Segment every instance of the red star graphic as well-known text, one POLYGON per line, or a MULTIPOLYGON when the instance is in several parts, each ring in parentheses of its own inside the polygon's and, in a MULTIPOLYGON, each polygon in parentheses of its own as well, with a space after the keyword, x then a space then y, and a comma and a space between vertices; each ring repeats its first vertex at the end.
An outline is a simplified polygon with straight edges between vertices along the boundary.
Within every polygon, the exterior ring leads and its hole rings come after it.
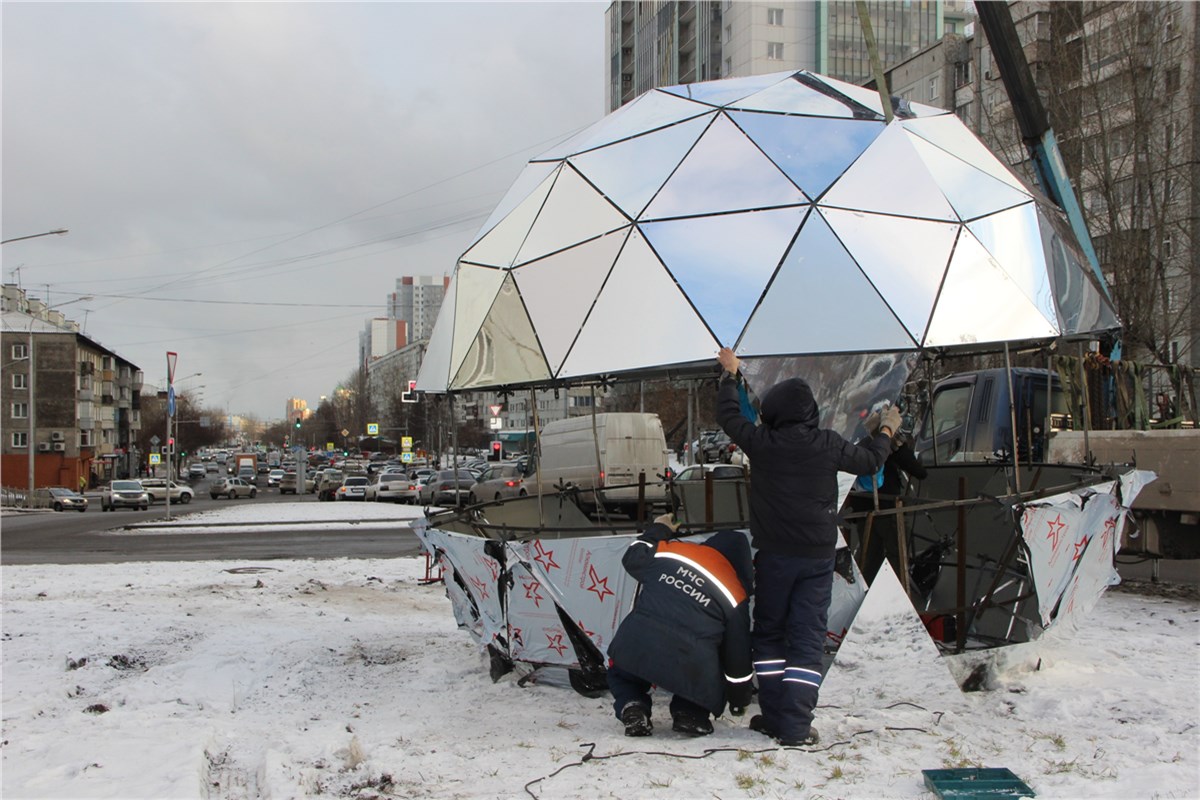
POLYGON ((1108 548, 1111 544, 1116 532, 1117 519, 1114 517, 1106 520, 1102 537, 1102 543, 1105 548, 1108 548))
POLYGON ((567 647, 563 642, 563 633, 556 633, 552 635, 547 632, 548 645, 549 649, 556 651, 560 657, 563 655, 567 648, 567 647))
POLYGON ((523 582, 526 598, 534 601, 536 607, 540 608, 540 601, 545 598, 539 593, 540 584, 537 580, 527 582, 523 582))
POLYGON ((492 559, 488 558, 486 559, 481 559, 483 564, 488 570, 492 577, 493 582, 499 578, 499 564, 492 559))
POLYGON ((1090 537, 1085 536, 1082 540, 1075 543, 1074 546, 1074 553, 1072 557, 1072 561, 1078 561, 1081 557, 1085 548, 1090 540, 1090 537))
POLYGON ((535 548, 536 554, 533 559, 542 566, 547 571, 554 568, 560 568, 553 558, 553 551, 548 551, 544 549, 543 542, 539 540, 535 542, 535 548))
POLYGON ((1057 550, 1060 539, 1066 526, 1061 520, 1061 515, 1056 515, 1055 520, 1049 522, 1049 531, 1046 538, 1051 541, 1052 550, 1057 550))
POLYGON ((518 627, 512 627, 511 630, 511 636, 514 641, 523 647, 524 645, 522 629, 518 627))
POLYGON ((489 591, 487 585, 474 576, 470 576, 469 581, 476 589, 482 599, 487 600, 489 597, 489 591))
POLYGON ((603 602, 604 597, 616 594, 607 587, 607 577, 601 578, 596 572, 593 566, 589 565, 589 576, 593 584, 588 587, 588 591, 595 592, 598 596, 600 602, 603 602))
POLYGON ((582 632, 586 635, 594 639, 596 636, 595 632, 588 629, 582 620, 576 620, 576 623, 582 632))

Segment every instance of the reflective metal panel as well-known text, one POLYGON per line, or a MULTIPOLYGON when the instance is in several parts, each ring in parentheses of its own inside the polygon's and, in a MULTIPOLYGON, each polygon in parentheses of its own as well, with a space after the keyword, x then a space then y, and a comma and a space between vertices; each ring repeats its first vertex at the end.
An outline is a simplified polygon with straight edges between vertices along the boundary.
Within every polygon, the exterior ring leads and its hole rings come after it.
POLYGON ((869 89, 823 75, 811 74, 812 77, 834 89, 849 98, 883 117, 882 105, 879 93, 873 89, 869 89))
POLYGON ((632 102, 623 106, 582 132, 538 156, 534 161, 556 160, 677 122, 711 111, 709 106, 685 100, 660 90, 651 90, 632 102))
POLYGON ((814 212, 810 216, 749 322, 737 348, 740 355, 755 356, 776 354, 879 351, 914 349, 916 344, 820 216, 814 212), (848 318, 846 308, 848 298, 854 298, 853 318, 848 318))
POLYGON ((880 121, 802 117, 783 117, 776 115, 734 112, 729 116, 809 197, 817 198, 858 158, 886 127, 880 121))
POLYGON ((498 223, 462 256, 461 260, 470 263, 509 268, 515 259, 519 250, 561 171, 561 167, 556 169, 505 218, 498 223))
POLYGON ((987 251, 969 231, 962 230, 924 341, 927 346, 951 346, 1053 338, 1059 334, 1054 320, 1048 320, 999 266, 987 251))
POLYGON ((552 372, 556 372, 591 308, 630 230, 624 229, 549 257, 514 269, 512 273, 539 338, 552 372))
POLYGON ((942 282, 960 225, 827 209, 821 209, 822 213, 847 249, 908 330, 914 340, 920 341, 942 282))
POLYGON ((956 157, 911 133, 908 138, 942 191, 962 219, 969 220, 996 211, 1026 203, 1032 199, 1029 194, 993 178, 956 157))
POLYGON ((512 211, 534 191, 538 188, 558 165, 552 162, 527 164, 513 185, 504 196, 499 204, 489 217, 471 243, 472 245, 485 235, 498 222, 512 211))
POLYGON ((898 120, 893 122, 876 139, 866 151, 828 191, 820 203, 824 205, 904 216, 957 221, 957 216, 910 143, 898 120))
POLYGON ((545 381, 551 376, 515 286, 511 272, 503 274, 505 278, 487 318, 481 326, 451 387, 455 389, 545 381))
POLYGON ((732 109, 742 109, 750 111, 767 111, 788 114, 800 114, 817 117, 850 118, 854 116, 846 104, 822 94, 790 78, 740 100, 732 102, 727 106, 732 109))
POLYGON ((1118 319, 1109 301, 1103 294, 1085 257, 1075 241, 1066 222, 1056 210, 1043 208, 1039 204, 1038 213, 1051 284, 1053 286, 1064 335, 1111 330, 1119 327, 1118 319))
POLYGON ((424 355, 421 361, 417 380, 419 391, 442 392, 446 390, 450 378, 449 374, 457 291, 457 269, 447 288, 424 355))
POLYGON ((780 263, 808 207, 792 208, 640 224, 640 228, 719 341, 730 346, 735 342, 775 268, 780 263))
POLYGON ((457 373, 460 365, 468 349, 475 340, 476 333, 486 316, 507 273, 494 268, 478 267, 460 263, 456 273, 458 292, 455 306, 453 343, 448 371, 451 376, 457 373))
POLYGON ((636 229, 631 235, 580 334, 558 374, 559 378, 601 374, 715 359, 718 345, 636 229))
POLYGON ((715 111, 697 118, 663 128, 657 131, 573 156, 569 160, 592 183, 631 218, 636 218, 667 178, 676 168, 717 112, 715 111))
POLYGON ((1023 191, 1028 191, 1022 181, 994 156, 981 141, 976 138, 953 114, 919 119, 905 120, 901 122, 904 128, 1014 188, 1023 191))
POLYGON ((767 87, 788 79, 793 73, 789 71, 769 74, 714 81, 663 87, 661 91, 717 106, 722 106, 762 90, 767 87))
POLYGON ((709 128, 651 203, 643 215, 643 219, 654 219, 797 204, 808 202, 803 193, 722 113, 709 128))
POLYGON ((564 166, 518 253, 515 264, 524 263, 625 226, 629 221, 620 211, 588 184, 569 166, 564 166))
POLYGON ((1042 247, 1035 204, 1030 202, 1022 206, 985 217, 968 224, 969 229, 1009 276, 1047 319, 1058 319, 1058 313, 1042 247))

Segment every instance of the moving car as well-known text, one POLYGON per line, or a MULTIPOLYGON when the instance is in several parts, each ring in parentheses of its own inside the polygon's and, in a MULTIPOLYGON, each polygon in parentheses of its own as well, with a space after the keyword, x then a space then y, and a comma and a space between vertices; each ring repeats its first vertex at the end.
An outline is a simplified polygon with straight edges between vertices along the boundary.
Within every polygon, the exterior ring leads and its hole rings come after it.
POLYGON ((337 488, 340 487, 344 479, 344 475, 341 470, 331 468, 327 468, 320 472, 316 480, 316 492, 319 500, 333 500, 337 488))
POLYGON ((88 505, 88 499, 74 491, 64 487, 52 487, 36 489, 33 496, 33 508, 51 508, 55 511, 71 510, 86 512, 88 505))
POLYGON ((282 479, 285 474, 284 470, 276 467, 268 472, 267 483, 268 488, 275 486, 279 486, 282 479))
POLYGON ((471 488, 475 482, 475 478, 472 473, 464 469, 458 470, 444 470, 432 474, 420 490, 420 503, 424 505, 451 506, 461 505, 468 500, 471 488))
POLYGON ((142 510, 149 510, 150 498, 139 480, 114 480, 101 491, 101 511, 111 511, 117 508, 128 508, 142 510))
MULTIPOLYGON (((289 471, 284 473, 279 482, 279 488, 280 494, 297 494, 298 478, 298 474, 294 471, 289 471)), ((306 472, 305 481, 304 493, 312 493, 315 489, 315 481, 310 472, 306 472)))
POLYGON ((210 497, 215 500, 220 497, 227 497, 232 500, 241 497, 255 498, 257 491, 256 487, 239 478, 226 477, 215 482, 210 488, 210 497))
POLYGON ((498 501, 505 499, 527 495, 529 490, 525 487, 524 472, 516 462, 492 464, 484 470, 469 493, 469 503, 474 504, 493 500, 498 501))
POLYGON ((345 478, 342 484, 336 489, 335 496, 335 500, 364 500, 367 486, 369 482, 368 478, 364 476, 350 476, 345 478))
POLYGON ((381 473, 378 480, 368 488, 368 498, 377 502, 416 503, 421 483, 415 479, 409 477, 407 473, 402 470, 391 470, 381 473))
MULTIPOLYGON (((140 481, 150 498, 151 502, 164 502, 168 489, 166 479, 157 479, 151 478, 140 481)), ((169 490, 172 503, 188 504, 194 498, 194 490, 189 487, 178 484, 172 481, 169 490)))
POLYGON ((208 470, 205 464, 197 462, 190 465, 188 469, 188 479, 204 479, 207 475, 208 470))

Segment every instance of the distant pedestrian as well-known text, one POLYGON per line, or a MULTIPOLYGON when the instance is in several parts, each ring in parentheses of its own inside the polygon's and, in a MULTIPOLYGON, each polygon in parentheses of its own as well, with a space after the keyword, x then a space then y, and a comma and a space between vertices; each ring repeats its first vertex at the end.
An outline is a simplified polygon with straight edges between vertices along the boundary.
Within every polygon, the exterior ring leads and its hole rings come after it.
POLYGON ((709 715, 721 715, 727 702, 733 715, 742 715, 751 698, 753 670, 751 665, 749 599, 753 586, 751 550, 743 532, 719 531, 700 544, 672 540, 678 524, 663 514, 628 547, 622 560, 625 569, 642 585, 633 609, 620 625, 609 647, 608 683, 614 699, 614 712, 624 725, 626 736, 644 736, 652 734, 650 689, 655 685, 673 694, 670 704, 673 731, 693 737, 714 732, 709 715))
POLYGON ((890 440, 900 423, 900 412, 893 407, 884 414, 880 431, 864 447, 853 444, 832 431, 819 429, 819 410, 810 386, 800 378, 785 379, 763 395, 759 411, 762 424, 757 426, 743 414, 738 386, 740 361, 730 348, 721 348, 717 358, 723 370, 717 395, 717 417, 721 426, 754 464, 754 477, 750 484, 750 531, 756 548, 753 651, 762 714, 751 718, 750 727, 790 747, 819 740, 812 723, 822 677, 821 671, 838 536, 837 523, 838 471, 867 476, 879 470, 891 450, 890 440))

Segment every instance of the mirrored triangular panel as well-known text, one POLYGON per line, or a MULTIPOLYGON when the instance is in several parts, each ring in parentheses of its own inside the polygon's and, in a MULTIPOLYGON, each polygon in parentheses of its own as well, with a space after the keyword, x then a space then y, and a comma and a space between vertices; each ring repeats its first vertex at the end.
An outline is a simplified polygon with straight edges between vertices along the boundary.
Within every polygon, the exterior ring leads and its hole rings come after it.
POLYGON ((746 327, 737 348, 738 354, 746 357, 787 354, 880 351, 915 349, 916 344, 820 216, 814 212, 809 217, 746 327), (854 307, 853 321, 847 320, 847 306, 854 307))
POLYGON ((584 180, 569 165, 565 165, 535 220, 513 264, 522 264, 625 226, 630 222, 621 212, 584 180))
POLYGON ((546 258, 524 265, 513 270, 517 285, 536 331, 552 372, 557 370, 585 320, 630 230, 623 229, 546 258))
POLYGON ((943 279, 960 225, 954 224, 829 209, 821 209, 822 213, 845 246, 915 339, 919 341, 928 324, 928 320, 943 279))
MULTIPOLYGON (((880 121, 786 116, 732 111, 731 117, 785 174, 810 197, 819 197, 870 145, 883 132, 885 125, 880 121)), ((812 91, 801 86, 804 91, 812 91)))
POLYGON ((558 166, 504 218, 460 257, 462 262, 506 268, 512 265, 526 237, 563 167, 558 166))
POLYGON ((843 81, 814 73, 810 73, 811 77, 827 85, 882 117, 883 116, 881 99, 879 93, 875 90, 862 87, 843 81))
POLYGON ((636 218, 653 196, 683 159, 717 112, 713 112, 700 117, 663 128, 654 132, 571 157, 569 161, 592 183, 631 218, 636 218))
POLYGON ((1006 274, 970 231, 964 229, 960 236, 932 316, 924 344, 933 347, 947 347, 1007 341, 1036 341, 1056 337, 1059 333, 1054 319, 1047 319, 1036 306, 1006 274))
POLYGON ((968 228, 1002 268, 1047 319, 1056 319, 1058 314, 1042 245, 1035 203, 1029 202, 1024 205, 984 217, 968 224, 968 228))
POLYGON ((807 202, 807 197, 722 113, 708 129, 643 213, 642 219, 654 219, 783 206, 807 202))
POLYGON ((945 196, 963 220, 969 220, 997 211, 1027 203, 1032 199, 1030 195, 994 178, 914 134, 908 134, 910 142, 932 175, 945 196))
POLYGON ((457 268, 446 290, 442 303, 421 362, 417 380, 419 390, 429 392, 442 392, 446 390, 450 377, 450 368, 457 289, 457 268))
POLYGON ((758 92, 767 87, 788 79, 794 73, 790 72, 775 73, 737 78, 664 87, 661 91, 717 106, 722 106, 758 92))
POLYGON ((647 223, 639 226, 675 279, 720 341, 730 347, 736 341, 768 281, 783 257, 805 214, 807 207, 793 207, 784 209, 647 223))
POLYGON ((477 386, 493 386, 535 382, 549 379, 550 373, 510 272, 505 272, 503 281, 486 319, 480 327, 452 384, 451 389, 465 389, 477 386))
POLYGON ((1062 329, 1064 335, 1106 331, 1119 327, 1119 322, 1111 304, 1103 292, 1060 211, 1038 207, 1039 224, 1062 329))
POLYGON ((449 375, 455 375, 468 349, 474 341, 480 325, 487 315, 507 272, 499 269, 460 264, 456 274, 458 290, 455 309, 453 341, 449 366, 449 375))
POLYGON ((472 245, 485 235, 498 222, 514 209, 542 184, 549 175, 558 165, 552 161, 541 163, 531 163, 526 166, 510 189, 506 193, 472 241, 472 245))
POLYGON ((822 205, 903 216, 958 221, 957 216, 909 141, 898 121, 894 121, 875 140, 866 151, 828 191, 821 200, 822 205))
POLYGON ((946 115, 919 119, 905 120, 901 123, 906 129, 997 179, 1020 191, 1028 191, 1023 183, 1002 163, 991 152, 962 122, 952 115, 946 115))
POLYGON ((747 97, 729 104, 727 108, 751 111, 776 112, 782 114, 798 114, 828 118, 852 118, 853 114, 846 104, 821 93, 797 81, 792 77, 747 97))
POLYGON ((596 304, 558 374, 560 378, 588 376, 714 359, 718 345, 635 228, 617 261, 596 304))
POLYGON ((635 100, 621 107, 590 127, 538 156, 534 161, 556 160, 690 118, 711 111, 711 107, 686 100, 664 91, 655 89, 647 92, 635 100))

